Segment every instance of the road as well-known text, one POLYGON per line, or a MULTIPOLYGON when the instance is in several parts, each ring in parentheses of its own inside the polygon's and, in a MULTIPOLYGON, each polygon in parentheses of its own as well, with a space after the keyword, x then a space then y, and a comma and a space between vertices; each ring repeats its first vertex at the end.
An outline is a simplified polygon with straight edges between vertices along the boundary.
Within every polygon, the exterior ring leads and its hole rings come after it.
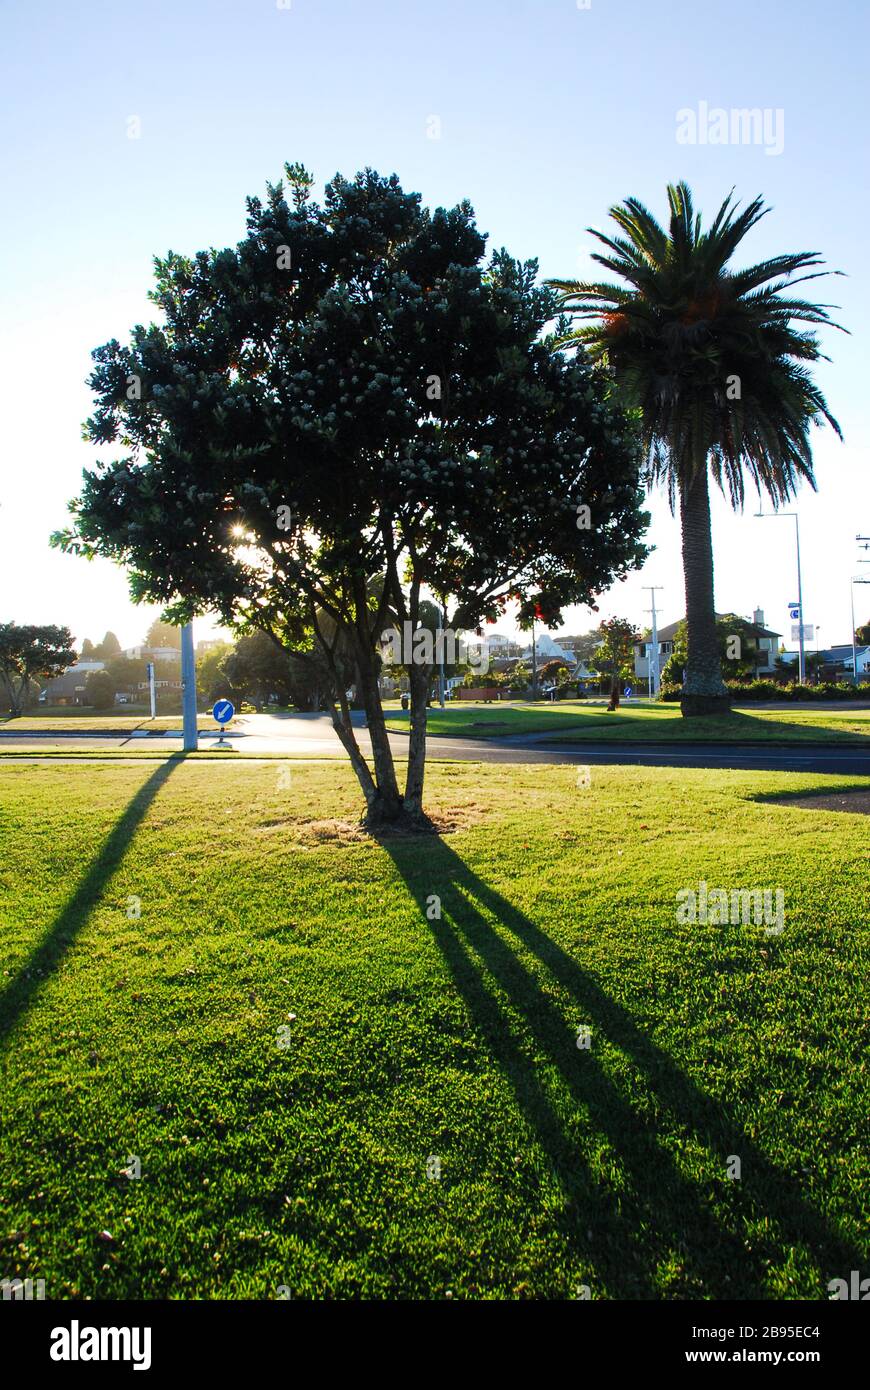
MULTIPOLYGON (((456 760, 495 763, 592 763, 834 773, 870 776, 870 751, 854 746, 800 744, 790 747, 696 744, 664 745, 660 743, 607 744, 596 742, 571 744, 547 743, 545 735, 538 734, 500 739, 478 740, 430 736, 428 747, 429 759, 456 760)), ((326 714, 264 714, 243 716, 229 736, 232 748, 249 756, 283 754, 295 758, 346 757, 326 714)), ((51 735, 0 732, 0 749, 32 755, 49 746, 54 750, 175 751, 180 747, 180 730, 174 735, 88 735, 83 732, 51 735)), ((362 751, 371 752, 362 712, 353 714, 362 751)), ((407 752, 407 735, 390 734, 390 744, 399 758, 407 752)), ((200 748, 215 746, 217 734, 200 734, 200 748)))

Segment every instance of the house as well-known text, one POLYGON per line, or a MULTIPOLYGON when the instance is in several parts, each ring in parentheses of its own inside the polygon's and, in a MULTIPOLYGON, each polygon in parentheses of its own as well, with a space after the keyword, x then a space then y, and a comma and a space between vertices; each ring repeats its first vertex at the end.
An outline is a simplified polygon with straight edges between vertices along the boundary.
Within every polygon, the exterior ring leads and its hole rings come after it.
MULTIPOLYGON (((574 665, 573 653, 566 651, 545 631, 535 636, 535 657, 537 666, 540 667, 553 660, 558 659, 564 660, 570 669, 574 665)), ((532 648, 530 645, 522 654, 521 659, 524 663, 531 665, 532 657, 532 648)))
MULTIPOLYGON (((764 612, 759 608, 755 611, 746 636, 754 643, 755 663, 755 672, 758 679, 774 674, 780 634, 764 627, 764 612)), ((648 636, 634 646, 634 667, 636 680, 649 682, 652 672, 652 642, 648 636)), ((673 651, 676 634, 682 620, 657 628, 659 655, 658 669, 660 675, 673 651)), ((717 614, 717 618, 724 615, 717 614)))
MULTIPOLYGON (((653 645, 650 636, 634 644, 634 666, 635 678, 639 681, 649 681, 652 671, 653 645)), ((659 675, 673 651, 675 636, 680 623, 674 622, 657 629, 659 660, 659 675)))
POLYGON ((81 661, 70 667, 40 690, 38 700, 39 704, 56 705, 79 705, 84 703, 85 686, 88 675, 105 667, 105 662, 98 660, 81 661))
MULTIPOLYGON (((820 679, 828 681, 848 680, 853 678, 853 650, 851 644, 838 644, 828 648, 817 650, 805 644, 805 660, 814 659, 818 656, 820 665, 819 673, 820 679)), ((857 646, 855 650, 855 663, 858 681, 870 679, 870 646, 857 646)), ((781 653, 781 661, 794 665, 796 677, 800 654, 795 650, 781 653)))

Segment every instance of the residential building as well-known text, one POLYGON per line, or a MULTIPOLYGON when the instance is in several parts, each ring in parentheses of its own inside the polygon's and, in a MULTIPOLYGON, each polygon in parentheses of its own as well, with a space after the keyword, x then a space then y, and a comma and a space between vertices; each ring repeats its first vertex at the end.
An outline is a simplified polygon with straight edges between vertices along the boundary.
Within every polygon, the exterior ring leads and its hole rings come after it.
MULTIPOLYGON (((775 673, 780 634, 765 627, 763 609, 757 608, 746 636, 753 642, 756 659, 756 674, 759 679, 775 673)), ((634 646, 634 664, 635 676, 638 681, 648 681, 651 675, 652 661, 652 642, 649 635, 634 646)), ((682 619, 657 629, 659 656, 658 668, 660 675, 673 652, 675 637, 682 619)))
MULTIPOLYGON (((817 650, 809 645, 805 645, 805 660, 819 658, 819 677, 823 680, 834 680, 851 679, 853 675, 853 657, 851 644, 837 644, 831 647, 817 650)), ((870 646, 857 646, 855 650, 857 676, 859 680, 870 679, 870 646)), ((781 652, 781 661, 794 665, 796 673, 799 662, 799 652, 795 650, 781 652)))
POLYGON ((84 703, 85 686, 88 675, 104 668, 106 663, 101 660, 87 660, 78 662, 50 681, 40 691, 38 698, 39 704, 58 705, 76 705, 84 703))

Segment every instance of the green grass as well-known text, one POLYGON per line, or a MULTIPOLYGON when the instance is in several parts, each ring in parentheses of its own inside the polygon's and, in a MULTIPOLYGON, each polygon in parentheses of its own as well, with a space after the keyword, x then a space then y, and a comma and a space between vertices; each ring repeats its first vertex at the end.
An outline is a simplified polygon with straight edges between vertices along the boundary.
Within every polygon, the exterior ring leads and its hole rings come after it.
MULTIPOLYGON (((728 716, 686 720, 675 705, 624 703, 617 712, 609 713, 604 704, 591 706, 582 701, 561 701, 554 704, 505 704, 459 703, 442 710, 434 706, 428 713, 429 733, 456 737, 495 738, 532 733, 552 733, 554 741, 722 742, 794 743, 807 742, 862 743, 870 734, 870 710, 841 709, 820 711, 799 706, 795 711, 735 710, 728 716)), ((408 713, 388 714, 387 726, 395 732, 409 730, 408 713)))
POLYGON ((456 823, 441 839, 370 842, 355 829, 359 800, 348 769, 334 763, 270 765, 169 760, 157 766, 0 767, 0 1029, 4 1120, 0 1136, 0 1277, 44 1277, 47 1298, 274 1298, 282 1285, 299 1297, 572 1298, 584 1283, 595 1298, 827 1298, 827 1281, 868 1267, 866 947, 867 819, 756 801, 780 791, 848 786, 848 778, 789 774, 596 767, 586 788, 572 766, 433 765, 429 805, 456 823), (783 887, 786 930, 776 938, 753 926, 680 925, 675 919, 675 893, 704 879, 712 886, 783 887), (139 1181, 122 1174, 131 1154, 142 1162, 139 1181), (741 1180, 726 1179, 729 1155, 741 1158, 741 1180), (592 1027, 592 1049, 576 1048, 579 1027, 592 1027), (432 1155, 441 1161, 440 1179, 426 1177, 432 1155))

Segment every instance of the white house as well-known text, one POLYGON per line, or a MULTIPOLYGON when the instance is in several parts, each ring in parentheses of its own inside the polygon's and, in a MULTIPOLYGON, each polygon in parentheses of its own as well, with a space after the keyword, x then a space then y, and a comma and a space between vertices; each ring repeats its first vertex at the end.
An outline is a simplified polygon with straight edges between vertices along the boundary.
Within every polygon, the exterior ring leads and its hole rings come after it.
MULTIPOLYGON (((774 673, 780 634, 764 627, 764 612, 759 608, 755 610, 748 634, 754 640, 756 653, 756 673, 759 679, 774 673)), ((648 681, 651 674, 652 642, 648 637, 634 646, 634 663, 635 677, 640 681, 648 681)), ((659 675, 674 650, 674 639, 681 620, 657 629, 659 653, 659 675)))
MULTIPOLYGON (((535 645, 536 663, 539 667, 554 659, 564 660, 570 668, 574 663, 573 653, 565 650, 545 631, 535 636, 535 645)), ((532 649, 530 645, 522 655, 521 660, 530 665, 532 658, 532 649)))

